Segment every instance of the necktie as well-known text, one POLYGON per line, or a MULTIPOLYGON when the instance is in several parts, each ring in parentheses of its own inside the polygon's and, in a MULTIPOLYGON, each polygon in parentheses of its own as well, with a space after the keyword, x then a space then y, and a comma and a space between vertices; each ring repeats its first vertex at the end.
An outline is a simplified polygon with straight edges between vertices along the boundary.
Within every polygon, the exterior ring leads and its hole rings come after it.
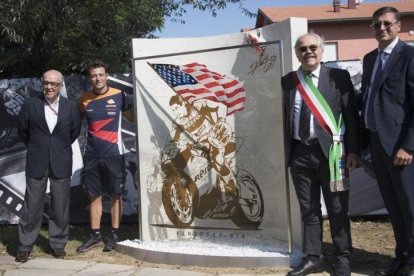
MULTIPOLYGON (((303 141, 305 141, 309 138, 310 134, 310 124, 311 112, 304 100, 302 100, 301 108, 300 112, 299 121, 299 127, 298 134, 299 138, 303 141)), ((312 75, 308 74, 311 79, 312 80, 311 76, 312 75)))
POLYGON ((376 127, 374 111, 373 107, 375 98, 379 88, 379 84, 382 76, 384 64, 384 60, 385 60, 387 54, 383 51, 379 51, 379 57, 377 69, 375 73, 375 75, 370 92, 369 99, 367 105, 367 127, 372 130, 376 131, 376 127))

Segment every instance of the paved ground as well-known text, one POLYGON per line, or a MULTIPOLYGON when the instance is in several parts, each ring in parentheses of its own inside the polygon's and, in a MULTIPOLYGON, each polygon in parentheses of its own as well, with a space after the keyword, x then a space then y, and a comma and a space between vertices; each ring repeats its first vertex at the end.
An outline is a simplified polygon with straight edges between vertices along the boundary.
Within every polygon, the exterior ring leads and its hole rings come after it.
MULTIPOLYGON (((180 269, 143 268, 125 265, 105 264, 85 261, 38 258, 32 259, 25 263, 18 263, 14 261, 14 257, 10 256, 6 256, 4 257, 0 257, 0 275, 5 276, 28 276, 43 275, 41 276, 56 275, 62 276, 71 275, 86 275, 90 276, 107 275, 115 275, 158 276, 207 276, 218 275, 201 272, 187 271, 180 269)), ((249 274, 218 274, 224 276, 249 276, 249 274)), ((329 275, 326 273, 321 274, 312 274, 314 275, 325 276, 329 275)), ((353 274, 354 276, 363 275, 369 275, 367 274, 353 274)), ((285 275, 283 274, 265 274, 268 275, 285 275)))

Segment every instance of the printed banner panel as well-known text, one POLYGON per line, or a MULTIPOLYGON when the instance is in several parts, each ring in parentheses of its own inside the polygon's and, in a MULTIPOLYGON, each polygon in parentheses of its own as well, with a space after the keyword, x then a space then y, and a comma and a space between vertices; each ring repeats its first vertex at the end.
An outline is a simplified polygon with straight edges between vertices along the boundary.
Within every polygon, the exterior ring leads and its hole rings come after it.
MULTIPOLYGON (((25 171, 26 148, 17 135, 17 121, 22 104, 26 98, 39 95, 42 90, 40 78, 26 78, 22 79, 0 79, 0 220, 4 223, 17 224, 21 212, 26 188, 25 171)), ((125 146, 125 154, 127 178, 123 200, 123 221, 137 222, 137 187, 135 180, 137 170, 135 137, 136 130, 135 125, 124 120, 122 132, 125 146)), ((89 197, 81 184, 82 154, 86 139, 86 123, 84 122, 80 137, 72 146, 74 156, 73 169, 73 174, 71 182, 70 223, 89 223, 89 197)), ((61 91, 62 96, 77 100, 90 88, 84 77, 78 76, 65 77, 63 89, 61 91)), ((131 94, 133 93, 131 75, 116 74, 109 77, 109 85, 131 94)), ((104 195, 104 212, 103 221, 108 223, 109 219, 110 198, 104 195)), ((48 213, 48 202, 45 204, 45 217, 48 213)), ((49 188, 46 196, 49 198, 49 188)))

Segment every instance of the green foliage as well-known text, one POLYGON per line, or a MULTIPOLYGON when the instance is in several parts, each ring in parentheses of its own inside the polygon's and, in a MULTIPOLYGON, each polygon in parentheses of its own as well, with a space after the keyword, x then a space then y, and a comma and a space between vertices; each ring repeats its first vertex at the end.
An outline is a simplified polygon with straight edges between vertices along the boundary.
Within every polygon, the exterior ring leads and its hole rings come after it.
POLYGON ((0 78, 21 77, 33 77, 41 75, 45 70, 52 68, 59 70, 66 75, 81 73, 89 61, 95 59, 101 59, 108 63, 111 72, 124 72, 130 70, 130 46, 132 38, 152 38, 155 31, 163 29, 165 17, 178 22, 185 23, 181 18, 186 13, 186 9, 193 8, 208 12, 213 16, 217 15, 218 10, 226 8, 228 4, 238 4, 242 12, 251 17, 255 15, 243 8, 243 0, 114 0, 1 0, 0 5, 0 78))

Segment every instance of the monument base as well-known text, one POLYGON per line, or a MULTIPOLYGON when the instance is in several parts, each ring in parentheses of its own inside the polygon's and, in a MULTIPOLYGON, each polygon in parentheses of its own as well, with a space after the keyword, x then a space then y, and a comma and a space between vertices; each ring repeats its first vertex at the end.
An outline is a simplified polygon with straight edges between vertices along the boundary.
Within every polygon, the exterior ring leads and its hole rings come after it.
POLYGON ((297 262, 297 254, 289 254, 287 244, 283 242, 277 241, 261 240, 257 243, 252 243, 252 241, 222 241, 218 240, 212 241, 205 239, 195 239, 191 240, 172 240, 154 241, 142 243, 140 240, 129 240, 123 241, 117 244, 116 251, 130 256, 140 260, 155 263, 189 266, 218 267, 236 267, 240 268, 257 267, 288 267, 297 262))

